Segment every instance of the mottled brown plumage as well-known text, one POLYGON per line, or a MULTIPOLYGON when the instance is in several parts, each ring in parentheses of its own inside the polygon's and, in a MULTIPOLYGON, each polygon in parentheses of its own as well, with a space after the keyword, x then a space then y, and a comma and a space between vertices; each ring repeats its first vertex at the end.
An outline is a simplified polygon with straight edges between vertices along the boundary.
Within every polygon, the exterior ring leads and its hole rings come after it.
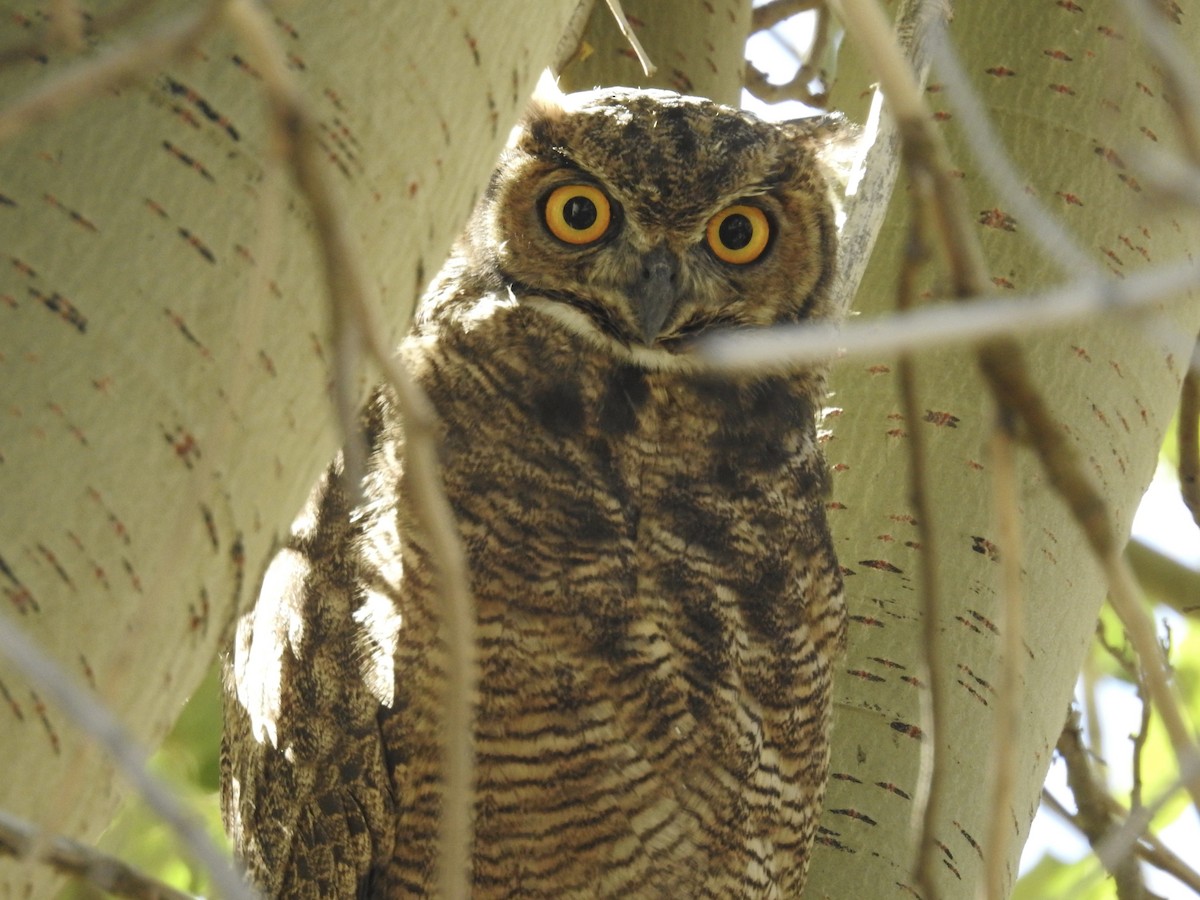
MULTIPOLYGON (((824 515, 826 472, 814 429, 824 378, 813 371, 732 379, 701 373, 690 350, 695 337, 726 329, 829 317, 835 234, 832 212, 804 129, 769 125, 741 112, 662 92, 604 91, 537 103, 507 151, 464 239, 425 301, 401 355, 437 407, 440 462, 468 555, 478 618, 480 667, 473 877, 477 897, 796 897, 803 884, 827 776, 830 672, 843 640, 842 586, 824 515)), ((438 687, 445 660, 427 552, 415 530, 398 422, 387 390, 379 390, 365 413, 371 456, 363 503, 351 509, 331 467, 268 573, 257 607, 239 623, 228 692, 224 805, 227 824, 252 874, 270 895, 305 897, 411 897, 432 889, 439 803, 438 687)))

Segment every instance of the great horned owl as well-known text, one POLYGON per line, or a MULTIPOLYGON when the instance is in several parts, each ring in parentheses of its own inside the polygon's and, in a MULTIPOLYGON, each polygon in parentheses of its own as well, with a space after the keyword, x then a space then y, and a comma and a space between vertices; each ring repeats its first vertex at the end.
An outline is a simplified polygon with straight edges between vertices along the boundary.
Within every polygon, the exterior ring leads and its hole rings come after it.
MULTIPOLYGON (((697 339, 717 332, 830 317, 835 222, 806 128, 772 125, 708 101, 655 91, 606 90, 537 101, 509 144, 465 235, 424 301, 400 355, 436 406, 441 469, 466 549, 478 618, 477 756, 472 883, 477 897, 795 897, 803 886, 827 776, 830 678, 845 633, 841 581, 824 513, 826 473, 814 426, 825 383, 819 370, 729 378, 705 373, 694 351, 697 339)), ((362 502, 351 505, 333 463, 267 574, 255 609, 239 622, 227 692, 223 800, 226 823, 254 879, 272 897, 421 897, 432 889, 440 798, 438 704, 444 661, 432 567, 417 529, 390 390, 378 389, 363 414, 370 455, 362 502)))

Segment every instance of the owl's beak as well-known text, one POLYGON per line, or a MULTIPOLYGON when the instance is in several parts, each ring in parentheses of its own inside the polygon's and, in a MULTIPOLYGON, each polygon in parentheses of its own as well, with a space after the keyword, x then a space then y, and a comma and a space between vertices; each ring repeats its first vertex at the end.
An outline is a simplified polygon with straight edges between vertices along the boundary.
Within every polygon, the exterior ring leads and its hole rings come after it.
POLYGON ((635 312, 642 337, 647 345, 652 345, 658 337, 663 326, 674 309, 678 298, 679 258, 665 246, 659 246, 647 253, 642 259, 638 276, 631 287, 630 294, 634 302, 635 312))

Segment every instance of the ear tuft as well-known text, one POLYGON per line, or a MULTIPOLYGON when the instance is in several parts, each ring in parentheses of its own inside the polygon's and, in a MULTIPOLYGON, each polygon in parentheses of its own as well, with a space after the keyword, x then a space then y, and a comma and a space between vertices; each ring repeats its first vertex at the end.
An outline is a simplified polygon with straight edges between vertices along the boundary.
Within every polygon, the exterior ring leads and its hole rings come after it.
POLYGON ((839 186, 838 193, 844 188, 851 172, 859 162, 864 148, 862 142, 864 135, 863 128, 840 113, 831 113, 790 120, 778 123, 800 144, 810 151, 830 182, 839 186))
POLYGON ((549 105, 561 107, 563 103, 564 94, 557 84, 557 77, 550 68, 545 68, 541 74, 532 94, 531 103, 549 105))
POLYGON ((564 103, 566 96, 558 86, 556 76, 548 67, 543 72, 538 81, 523 115, 517 125, 510 132, 506 146, 511 147, 516 146, 521 137, 534 123, 548 121, 553 122, 561 119, 565 112, 564 103))

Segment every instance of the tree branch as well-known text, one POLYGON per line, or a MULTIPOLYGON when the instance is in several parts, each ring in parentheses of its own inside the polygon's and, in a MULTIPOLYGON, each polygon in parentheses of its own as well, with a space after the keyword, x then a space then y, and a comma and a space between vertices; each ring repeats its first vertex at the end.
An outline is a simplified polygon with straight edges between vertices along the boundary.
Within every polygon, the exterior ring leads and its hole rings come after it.
MULTIPOLYGON (((1003 599, 999 626, 1003 641, 1000 676, 996 688, 997 700, 996 727, 1001 734, 1014 732, 1020 725, 1023 646, 1025 634, 1021 560, 1022 549, 1017 475, 1012 416, 1000 409, 991 441, 992 496, 1000 553, 1000 595, 1003 599)), ((991 818, 986 846, 986 896, 991 900, 1004 900, 1008 893, 1006 883, 1011 834, 1010 818, 1017 775, 1018 761, 1007 740, 993 740, 992 767, 991 818)))
POLYGON ((752 33, 771 29, 787 19, 804 12, 822 9, 825 5, 825 0, 769 0, 771 1, 758 6, 753 9, 751 21, 751 29, 752 33))
POLYGON ((438 894, 449 899, 470 895, 471 849, 473 845, 474 703, 477 676, 475 654, 475 611, 469 588, 466 559, 453 513, 443 491, 434 434, 436 417, 427 397, 380 339, 385 332, 366 291, 361 262, 339 199, 329 177, 317 130, 260 6, 250 0, 230 0, 230 19, 240 37, 250 47, 262 73, 274 119, 285 138, 287 158, 297 184, 312 209, 332 308, 346 342, 359 341, 383 372, 395 395, 405 434, 405 462, 415 494, 414 505, 440 582, 442 617, 449 658, 443 697, 444 795, 440 824, 438 894))
MULTIPOLYGON (((1110 805, 1106 800, 1107 791, 1095 778, 1080 733, 1077 714, 1072 711, 1057 744, 1057 749, 1066 762, 1069 786, 1074 796, 1078 811, 1077 822, 1094 850, 1113 829, 1110 805)), ((1105 863, 1106 868, 1115 879, 1119 900, 1141 900, 1145 895, 1145 888, 1135 855, 1126 854, 1122 859, 1105 863)))
MULTIPOLYGON (((822 1, 805 8, 817 10, 812 41, 799 68, 792 78, 781 84, 772 84, 762 71, 747 60, 744 87, 754 96, 763 102, 772 103, 788 100, 796 100, 816 108, 827 108, 829 100, 825 73, 819 62, 828 54, 831 14, 822 1), (809 87, 810 83, 819 79, 821 83, 821 90, 814 92, 809 87)), ((756 22, 760 12, 771 7, 756 7, 753 13, 756 22)))
POLYGON ((1200 260, 1135 271, 1121 281, 1082 279, 1026 297, 997 298, 993 295, 978 295, 964 302, 929 305, 906 312, 837 324, 800 324, 761 329, 757 334, 734 332, 702 341, 699 352, 715 368, 731 372, 751 372, 765 369, 809 365, 836 357, 840 360, 872 358, 938 348, 976 344, 1001 336, 1018 336, 1044 333, 1049 329, 1092 320, 1098 315, 1131 313, 1174 298, 1200 285, 1200 260))
POLYGON ((125 777, 147 804, 174 832, 191 857, 208 872, 217 890, 231 900, 253 900, 255 895, 243 882, 224 853, 218 849, 200 824, 166 784, 150 771, 145 753, 134 744, 121 724, 101 703, 98 697, 75 684, 58 663, 39 648, 5 615, 0 615, 0 656, 6 657, 26 679, 59 706, 71 721, 102 747, 125 777))
MULTIPOLYGON (((944 681, 947 672, 942 635, 942 609, 939 585, 939 556, 927 475, 928 471, 925 437, 920 426, 921 416, 916 393, 915 365, 909 356, 902 356, 898 365, 898 384, 909 447, 909 498, 916 521, 922 551, 920 555, 921 613, 921 643, 927 688, 923 695, 923 731, 921 777, 915 805, 920 814, 920 835, 914 876, 925 900, 936 900, 939 895, 934 878, 937 855, 936 832, 938 814, 942 812, 949 767, 940 764, 941 749, 949 734, 949 712, 944 681)), ((899 279, 897 309, 911 308, 915 300, 917 272, 929 257, 923 240, 924 204, 919 203, 911 216, 909 238, 899 279)), ((925 193, 918 191, 917 196, 924 201, 925 193)))
POLYGON ((59 835, 47 835, 34 825, 0 810, 0 854, 7 854, 16 858, 46 864, 62 874, 80 879, 114 896, 131 900, 197 900, 194 896, 175 889, 96 849, 59 835))

